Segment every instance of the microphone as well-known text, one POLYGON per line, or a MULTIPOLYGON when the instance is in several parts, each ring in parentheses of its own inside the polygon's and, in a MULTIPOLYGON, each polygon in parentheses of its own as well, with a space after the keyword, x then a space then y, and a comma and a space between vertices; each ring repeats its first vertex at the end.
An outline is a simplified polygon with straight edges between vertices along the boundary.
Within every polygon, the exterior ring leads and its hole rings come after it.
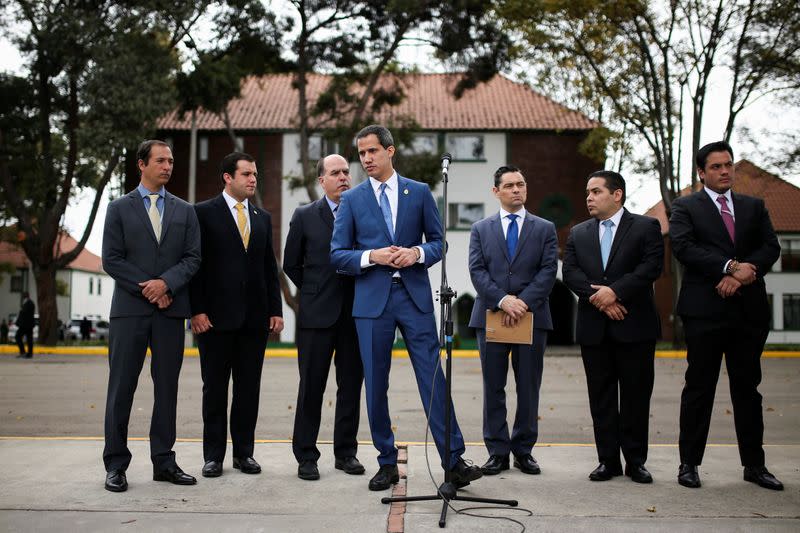
POLYGON ((451 161, 451 154, 449 153, 444 153, 442 156, 441 160, 442 168, 442 173, 446 175, 448 174, 448 168, 451 161))

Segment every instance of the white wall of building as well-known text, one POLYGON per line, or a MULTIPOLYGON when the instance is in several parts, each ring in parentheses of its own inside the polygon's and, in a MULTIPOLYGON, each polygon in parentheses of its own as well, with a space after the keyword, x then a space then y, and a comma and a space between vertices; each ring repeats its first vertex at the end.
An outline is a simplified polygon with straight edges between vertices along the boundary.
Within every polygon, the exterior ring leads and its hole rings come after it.
POLYGON ((86 315, 96 315, 107 320, 109 316, 113 292, 115 284, 114 279, 104 273, 97 273, 72 270, 71 275, 70 298, 70 307, 67 315, 68 319, 81 318, 86 315))
MULTIPOLYGON (((765 276, 765 281, 768 294, 772 294, 773 316, 773 330, 769 333, 767 343, 800 343, 800 331, 784 331, 783 294, 800 294, 800 272, 782 272, 780 258, 773 267, 772 271, 765 276)), ((781 234, 780 238, 800 239, 800 234, 791 235, 781 234)))

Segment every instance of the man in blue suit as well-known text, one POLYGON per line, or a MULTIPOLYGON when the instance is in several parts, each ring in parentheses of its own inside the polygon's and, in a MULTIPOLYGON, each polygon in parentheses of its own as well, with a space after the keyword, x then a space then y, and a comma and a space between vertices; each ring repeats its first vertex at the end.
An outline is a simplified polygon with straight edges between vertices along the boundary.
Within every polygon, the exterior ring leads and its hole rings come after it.
POLYGON ((389 372, 395 329, 399 327, 409 352, 422 401, 443 467, 451 472, 451 481, 459 488, 482 476, 480 469, 465 462, 461 457, 465 450, 463 438, 452 409, 449 457, 445 457, 444 443, 445 381, 439 362, 439 346, 430 285, 427 269, 442 258, 442 226, 434 199, 427 185, 399 176, 393 168, 392 159, 395 149, 391 133, 384 126, 372 125, 361 130, 356 137, 359 157, 369 179, 342 195, 331 243, 331 261, 339 272, 355 276, 355 289, 353 309, 364 371, 368 414, 373 442, 379 453, 379 470, 369 483, 369 490, 385 490, 398 481, 397 455, 388 407, 389 372))
POLYGON ((501 204, 500 212, 475 223, 471 229, 469 256, 470 277, 478 294, 468 326, 476 328, 483 376, 484 394, 483 430, 485 443, 490 456, 481 469, 485 475, 495 475, 509 468, 509 454, 514 453, 514 466, 527 474, 539 474, 541 469, 531 453, 538 436, 538 405, 547 332, 553 328, 549 305, 549 295, 555 282, 557 267, 557 238, 554 223, 528 213, 524 207, 527 195, 526 181, 519 168, 512 166, 502 166, 495 172, 493 192, 501 204), (516 325, 528 311, 533 313, 533 340, 530 345, 486 342, 486 310, 502 310, 504 325, 516 325), (505 388, 510 351, 517 392, 517 408, 512 432, 509 436, 505 398, 505 388))

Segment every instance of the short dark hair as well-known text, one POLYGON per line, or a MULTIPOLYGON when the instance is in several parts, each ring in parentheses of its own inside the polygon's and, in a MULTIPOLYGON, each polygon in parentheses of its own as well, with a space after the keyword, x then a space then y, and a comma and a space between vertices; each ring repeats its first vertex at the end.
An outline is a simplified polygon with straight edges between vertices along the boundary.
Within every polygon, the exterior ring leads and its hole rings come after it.
POLYGON ((22 291, 22 297, 25 298, 29 298, 29 293, 28 291, 24 291, 23 293, 22 291))
POLYGON ((165 146, 171 148, 169 144, 164 141, 156 139, 152 139, 143 141, 139 146, 137 150, 137 161, 142 160, 146 166, 148 165, 151 152, 153 146, 165 146))
POLYGON ((621 205, 624 205, 626 198, 626 186, 625 181, 621 174, 613 171, 605 170, 600 170, 592 173, 587 179, 587 181, 592 178, 597 177, 604 178, 606 186, 612 194, 617 190, 622 190, 621 205))
POLYGON ((370 135, 376 135, 382 147, 386 149, 390 146, 394 146, 394 141, 391 133, 385 126, 374 124, 363 128, 356 135, 356 141, 357 141, 370 135))
POLYGON ((223 175, 226 173, 234 177, 238 162, 238 161, 243 160, 250 162, 255 162, 254 157, 247 153, 235 151, 225 156, 220 165, 220 178, 224 180, 223 175))
POLYGON ((322 156, 317 162, 316 166, 317 176, 319 177, 323 176, 325 172, 325 168, 324 161, 327 156, 322 156))
POLYGON ((705 166, 709 155, 713 152, 728 152, 733 159, 734 155, 733 150, 729 143, 725 141, 717 141, 705 145, 698 150, 695 159, 696 167, 699 169, 705 170, 705 166))
POLYGON ((501 180, 502 176, 507 173, 519 172, 521 175, 521 169, 513 165, 503 165, 496 170, 494 174, 494 187, 499 187, 501 180))

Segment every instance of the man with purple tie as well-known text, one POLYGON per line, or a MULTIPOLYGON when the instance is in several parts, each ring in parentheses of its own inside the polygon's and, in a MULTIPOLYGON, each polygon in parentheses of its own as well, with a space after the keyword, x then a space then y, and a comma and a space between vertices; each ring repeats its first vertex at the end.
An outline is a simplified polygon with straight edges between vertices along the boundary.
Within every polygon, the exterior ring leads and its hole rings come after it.
POLYGON ((695 164, 704 189, 673 201, 670 223, 670 235, 674 254, 685 269, 677 309, 685 328, 688 367, 681 399, 679 448, 681 461, 678 476, 680 485, 697 489, 701 484, 697 467, 701 464, 708 434, 716 387, 723 353, 728 371, 736 432, 744 480, 772 490, 783 490, 783 485, 766 469, 763 447, 762 397, 758 391, 761 375, 760 359, 769 329, 770 310, 763 277, 779 257, 780 247, 763 200, 732 193, 735 176, 732 148, 726 141, 704 145, 697 153, 695 164))

